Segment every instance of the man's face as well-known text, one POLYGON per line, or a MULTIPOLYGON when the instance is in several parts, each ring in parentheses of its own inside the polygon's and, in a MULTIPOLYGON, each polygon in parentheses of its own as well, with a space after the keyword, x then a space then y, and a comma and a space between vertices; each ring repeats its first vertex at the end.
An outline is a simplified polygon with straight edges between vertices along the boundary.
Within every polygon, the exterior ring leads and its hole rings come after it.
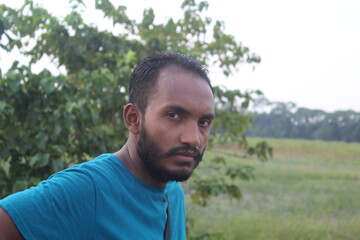
POLYGON ((141 125, 140 135, 138 139, 137 152, 147 171, 154 180, 164 183, 171 180, 178 181, 183 181, 189 178, 193 170, 199 163, 205 150, 210 131, 210 124, 214 117, 214 99, 210 88, 206 81, 200 77, 194 74, 177 67, 167 67, 161 71, 158 77, 154 92, 148 99, 146 112, 141 125))

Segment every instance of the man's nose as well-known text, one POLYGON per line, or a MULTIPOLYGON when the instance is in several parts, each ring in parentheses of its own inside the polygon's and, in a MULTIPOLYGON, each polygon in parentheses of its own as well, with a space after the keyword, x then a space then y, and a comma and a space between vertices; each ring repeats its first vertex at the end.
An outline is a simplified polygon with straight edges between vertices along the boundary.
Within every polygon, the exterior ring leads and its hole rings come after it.
POLYGON ((201 139, 200 130, 198 124, 190 123, 183 129, 183 130, 181 134, 181 143, 186 145, 200 149, 201 139))

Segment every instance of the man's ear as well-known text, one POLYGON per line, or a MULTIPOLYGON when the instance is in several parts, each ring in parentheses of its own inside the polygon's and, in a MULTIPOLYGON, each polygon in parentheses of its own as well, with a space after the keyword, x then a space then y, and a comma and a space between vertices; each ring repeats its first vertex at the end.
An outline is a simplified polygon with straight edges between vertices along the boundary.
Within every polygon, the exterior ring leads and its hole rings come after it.
POLYGON ((142 113, 141 112, 136 106, 131 103, 130 103, 126 105, 123 112, 123 116, 126 127, 130 130, 129 131, 135 135, 139 134, 140 130, 142 113))

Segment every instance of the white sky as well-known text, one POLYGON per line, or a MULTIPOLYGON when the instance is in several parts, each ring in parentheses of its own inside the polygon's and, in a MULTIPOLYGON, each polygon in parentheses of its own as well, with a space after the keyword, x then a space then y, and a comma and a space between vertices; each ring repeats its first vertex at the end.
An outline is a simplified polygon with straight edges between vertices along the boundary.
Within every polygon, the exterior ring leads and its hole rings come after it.
MULTIPOLYGON (((252 51, 260 55, 263 61, 253 71, 251 67, 246 65, 240 66, 239 71, 228 79, 224 78, 219 71, 210 67, 210 76, 214 84, 243 90, 250 89, 260 89, 270 101, 295 102, 297 106, 328 111, 345 110, 350 110, 360 111, 360 1, 356 0, 245 0, 209 0, 210 6, 206 14, 216 20, 221 20, 225 22, 225 31, 233 35, 252 51)), ((132 18, 140 19, 144 8, 152 7, 155 11, 156 21, 162 22, 168 15, 176 19, 182 15, 180 7, 182 0, 112 0, 115 5, 120 4, 128 7, 127 13, 132 18)), ((64 15, 68 0, 50 1, 37 0, 43 5, 58 16, 64 15)), ((86 11, 86 15, 91 21, 101 24, 103 19, 92 11, 86 11)), ((0 0, 0 3, 5 3, 10 6, 18 6, 23 2, 18 0, 0 0)), ((0 56, 0 62, 1 66, 8 64, 8 60, 17 56, 7 56, 5 61, 4 56, 0 56)), ((93 7, 93 1, 84 0, 88 7, 93 7)))

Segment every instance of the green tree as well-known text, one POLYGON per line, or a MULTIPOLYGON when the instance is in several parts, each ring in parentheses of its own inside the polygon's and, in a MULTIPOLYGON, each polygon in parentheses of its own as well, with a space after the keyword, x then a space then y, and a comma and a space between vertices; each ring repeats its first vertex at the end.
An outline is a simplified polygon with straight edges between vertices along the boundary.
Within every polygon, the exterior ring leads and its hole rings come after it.
MULTIPOLYGON (((0 47, 9 52, 17 48, 22 55, 29 57, 29 64, 25 66, 15 61, 10 70, 4 73, 0 81, 0 198, 29 187, 52 174, 72 164, 85 161, 101 153, 114 151, 126 141, 127 131, 122 121, 122 108, 127 102, 128 79, 135 64, 144 57, 156 51, 174 51, 193 56, 204 64, 220 67, 225 75, 229 75, 243 63, 256 64, 260 62, 260 57, 250 51, 232 36, 224 32, 224 23, 204 16, 209 4, 204 1, 185 0, 182 5, 183 17, 177 20, 170 18, 165 23, 155 24, 155 14, 151 8, 144 10, 142 21, 137 22, 126 15, 126 7, 122 6, 115 7, 109 0, 95 0, 95 7, 122 33, 116 34, 108 30, 99 30, 97 26, 85 23, 80 13, 86 8, 82 0, 69 0, 72 12, 62 19, 57 18, 31 0, 26 0, 21 8, 13 9, 4 5, 0 5, 0 47), (67 73, 55 75, 45 69, 39 73, 32 72, 32 65, 40 60, 43 56, 47 56, 57 67, 64 67, 67 73)), ((249 147, 243 132, 251 126, 249 116, 238 113, 247 108, 255 95, 261 95, 261 91, 245 92, 215 87, 217 119, 212 127, 215 134, 209 143, 232 141, 238 143, 240 149, 251 154, 255 154, 262 160, 266 160, 271 154, 271 148, 264 142, 249 147)), ((226 159, 217 158, 212 161, 224 172, 204 175, 196 174, 185 188, 194 203, 204 206, 213 195, 225 194, 234 198, 241 198, 240 188, 232 183, 234 178, 250 179, 252 175, 251 167, 240 165, 230 168, 225 166, 226 159)))

